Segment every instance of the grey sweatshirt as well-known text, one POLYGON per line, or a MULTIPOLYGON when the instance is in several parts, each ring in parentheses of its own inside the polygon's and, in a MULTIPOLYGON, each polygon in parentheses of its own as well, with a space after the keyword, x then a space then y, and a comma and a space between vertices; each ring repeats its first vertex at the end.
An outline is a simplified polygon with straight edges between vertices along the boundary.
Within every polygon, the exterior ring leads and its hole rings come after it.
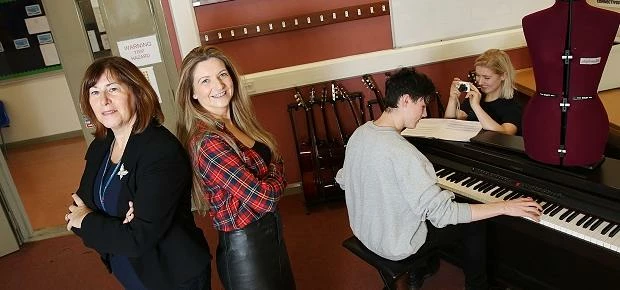
POLYGON ((454 194, 437 186, 437 179, 433 166, 424 155, 393 128, 379 127, 370 121, 355 130, 347 144, 343 168, 339 170, 336 179, 345 192, 346 202, 350 225, 354 235, 368 248, 380 256, 392 260, 401 260, 415 253, 425 243, 427 232, 425 220, 429 220, 434 226, 440 228, 449 224, 466 223, 471 221, 471 210, 468 204, 453 202, 454 194))

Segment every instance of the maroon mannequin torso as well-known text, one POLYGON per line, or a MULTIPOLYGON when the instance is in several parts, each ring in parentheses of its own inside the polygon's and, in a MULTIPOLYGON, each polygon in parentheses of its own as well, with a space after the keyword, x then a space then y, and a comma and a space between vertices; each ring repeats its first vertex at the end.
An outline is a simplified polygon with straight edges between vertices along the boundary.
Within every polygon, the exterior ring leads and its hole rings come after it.
POLYGON ((562 57, 566 45, 569 3, 572 2, 571 50, 570 73, 568 85, 568 95, 570 107, 568 106, 565 135, 565 146, 566 152, 562 164, 567 166, 582 165, 590 165, 600 161, 604 153, 609 127, 607 114, 597 94, 597 90, 620 20, 620 14, 590 6, 583 0, 558 1, 551 7, 524 17, 522 23, 528 47, 532 60, 537 92, 532 98, 524 111, 523 120, 523 136, 526 153, 533 159, 550 164, 560 164, 560 156, 558 152, 561 140, 561 103, 563 95, 564 70, 565 66, 562 57))

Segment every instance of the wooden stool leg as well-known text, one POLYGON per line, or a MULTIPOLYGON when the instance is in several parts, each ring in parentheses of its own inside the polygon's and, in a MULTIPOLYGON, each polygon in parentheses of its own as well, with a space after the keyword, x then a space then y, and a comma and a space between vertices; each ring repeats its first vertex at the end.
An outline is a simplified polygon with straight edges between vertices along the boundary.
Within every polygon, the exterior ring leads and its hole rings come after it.
POLYGON ((383 282, 385 286, 384 289, 389 290, 397 290, 396 281, 395 279, 390 279, 392 278, 388 276, 381 272, 379 272, 383 282))

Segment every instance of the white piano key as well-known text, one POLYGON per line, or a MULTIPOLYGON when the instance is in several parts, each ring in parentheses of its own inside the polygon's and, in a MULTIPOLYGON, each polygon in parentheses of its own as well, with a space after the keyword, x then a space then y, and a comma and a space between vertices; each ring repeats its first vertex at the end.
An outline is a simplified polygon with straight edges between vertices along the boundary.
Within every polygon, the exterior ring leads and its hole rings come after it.
MULTIPOLYGON (((610 250, 616 252, 620 253, 620 232, 613 237, 609 237, 609 233, 614 229, 609 230, 604 236, 601 231, 610 223, 607 221, 602 222, 595 230, 590 230, 593 223, 586 228, 582 227, 587 220, 577 226, 578 221, 586 215, 583 213, 579 213, 569 222, 566 221, 570 214, 562 220, 559 219, 563 214, 573 210, 563 207, 553 216, 549 215, 552 211, 541 216, 541 220, 539 224, 571 236, 610 250)), ((504 201, 504 198, 512 193, 512 190, 508 190, 499 197, 491 196, 490 193, 503 188, 502 186, 496 185, 486 192, 472 189, 485 181, 479 180, 468 186, 461 185, 469 179, 468 177, 456 182, 446 180, 450 177, 460 173, 448 168, 437 169, 437 173, 451 171, 449 175, 442 177, 438 177, 438 185, 443 188, 465 197, 481 202, 486 203, 504 201)), ((558 203, 542 200, 539 205, 554 204, 558 203)), ((533 221, 532 219, 524 218, 533 221)))

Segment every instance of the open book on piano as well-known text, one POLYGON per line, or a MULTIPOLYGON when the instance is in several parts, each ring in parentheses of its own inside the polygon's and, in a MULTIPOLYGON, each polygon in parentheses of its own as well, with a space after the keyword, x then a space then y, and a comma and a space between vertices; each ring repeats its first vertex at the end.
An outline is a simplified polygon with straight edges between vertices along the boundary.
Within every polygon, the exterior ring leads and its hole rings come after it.
POLYGON ((424 118, 419 121, 415 128, 408 128, 402 131, 401 135, 405 136, 416 137, 434 138, 438 139, 454 141, 463 141, 467 142, 481 131, 482 127, 480 123, 476 121, 468 121, 452 119, 434 118, 424 118))

